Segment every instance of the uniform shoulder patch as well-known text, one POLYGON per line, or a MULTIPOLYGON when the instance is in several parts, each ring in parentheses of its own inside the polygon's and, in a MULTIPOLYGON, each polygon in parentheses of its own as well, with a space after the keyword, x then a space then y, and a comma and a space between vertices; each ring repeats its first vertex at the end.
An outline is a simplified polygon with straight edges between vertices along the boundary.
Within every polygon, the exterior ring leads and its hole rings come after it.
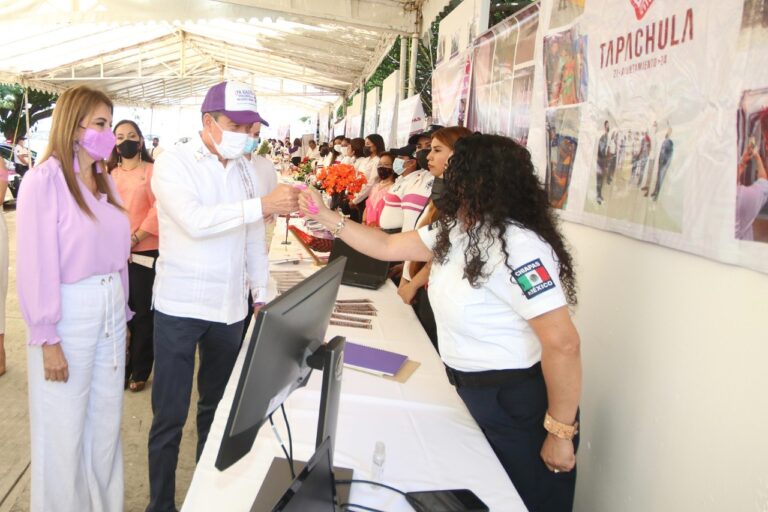
POLYGON ((531 299, 548 290, 552 289, 556 286, 549 273, 542 263, 538 258, 513 270, 513 275, 517 283, 520 287, 527 299, 531 299))

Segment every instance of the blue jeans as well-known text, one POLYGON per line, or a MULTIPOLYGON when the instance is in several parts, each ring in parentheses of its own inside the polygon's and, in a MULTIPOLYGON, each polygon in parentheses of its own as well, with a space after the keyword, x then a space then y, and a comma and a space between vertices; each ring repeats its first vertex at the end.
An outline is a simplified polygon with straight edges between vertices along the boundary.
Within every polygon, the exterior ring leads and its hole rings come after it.
POLYGON ((148 442, 149 464, 150 502, 146 512, 175 512, 175 474, 183 428, 188 414, 194 373, 195 353, 198 343, 200 348, 200 364, 198 374, 197 432, 198 436, 196 458, 200 457, 218 404, 223 394, 239 352, 243 321, 229 325, 197 319, 174 317, 155 310, 154 332, 155 374, 152 386, 152 401, 153 419, 148 442))

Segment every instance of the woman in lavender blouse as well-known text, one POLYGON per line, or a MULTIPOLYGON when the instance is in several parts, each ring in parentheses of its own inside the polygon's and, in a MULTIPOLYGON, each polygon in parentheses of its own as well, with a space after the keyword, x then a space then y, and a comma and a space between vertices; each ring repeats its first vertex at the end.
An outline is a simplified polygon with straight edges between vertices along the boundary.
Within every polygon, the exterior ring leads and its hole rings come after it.
POLYGON ((131 314, 127 307, 127 263, 130 252, 130 223, 104 165, 116 141, 111 130, 113 104, 104 93, 82 86, 66 90, 56 102, 48 147, 41 162, 26 174, 17 205, 17 288, 28 335, 28 367, 32 460, 31 511, 121 511, 123 507, 123 464, 120 437, 126 340, 126 321, 131 314))
POLYGON ((6 300, 8 284, 9 254, 9 240, 7 226, 2 205, 4 202, 7 189, 9 172, 2 157, 0 157, 0 376, 6 373, 6 357, 4 345, 6 317, 6 300))

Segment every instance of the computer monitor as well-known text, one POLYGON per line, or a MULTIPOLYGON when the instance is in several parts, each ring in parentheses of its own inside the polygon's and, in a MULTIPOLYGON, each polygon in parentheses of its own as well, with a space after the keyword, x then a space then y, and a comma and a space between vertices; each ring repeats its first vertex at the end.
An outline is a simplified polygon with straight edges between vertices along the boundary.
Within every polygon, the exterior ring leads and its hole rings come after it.
POLYGON ((307 384, 312 368, 325 369, 318 436, 322 440, 329 436, 333 437, 341 378, 344 338, 336 338, 327 345, 323 343, 337 296, 347 258, 339 258, 264 306, 257 315, 255 325, 215 464, 219 470, 225 470, 249 452, 261 426, 295 389, 307 384))
POLYGON ((331 462, 331 438, 326 438, 320 445, 312 457, 274 507, 272 512, 335 512, 336 495, 334 475, 331 462))

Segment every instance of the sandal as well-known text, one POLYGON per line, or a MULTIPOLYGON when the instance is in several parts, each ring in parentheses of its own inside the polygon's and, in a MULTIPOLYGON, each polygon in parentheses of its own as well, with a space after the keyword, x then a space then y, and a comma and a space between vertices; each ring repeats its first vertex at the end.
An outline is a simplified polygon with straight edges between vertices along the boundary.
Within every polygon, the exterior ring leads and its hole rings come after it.
POLYGON ((135 381, 131 380, 129 384, 129 387, 132 393, 133 391, 134 393, 142 391, 145 387, 146 385, 146 381, 135 381))

